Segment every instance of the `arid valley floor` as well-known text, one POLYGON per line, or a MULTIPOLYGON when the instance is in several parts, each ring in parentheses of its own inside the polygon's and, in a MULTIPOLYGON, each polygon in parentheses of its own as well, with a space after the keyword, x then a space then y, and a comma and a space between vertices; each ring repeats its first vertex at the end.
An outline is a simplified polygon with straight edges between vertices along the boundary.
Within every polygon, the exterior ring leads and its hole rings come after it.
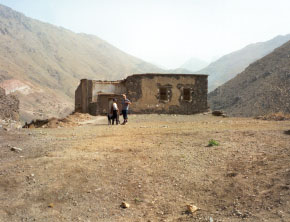
POLYGON ((52 221, 92 221, 112 222, 116 221, 133 222, 142 221, 146 222, 169 221, 226 221, 230 222, 241 221, 290 221, 290 121, 269 121, 246 118, 227 118, 198 114, 189 116, 177 115, 129 115, 129 125, 108 126, 105 117, 92 117, 81 124, 63 126, 59 128, 46 128, 24 129, 13 131, 0 131, 0 221, 52 221), (201 208, 193 214, 186 212, 188 203, 201 208), (221 145, 207 147, 209 139, 217 140, 221 145), (119 206, 124 201, 131 205, 125 210, 119 206), (22 148, 19 152, 11 151, 11 147, 22 148))

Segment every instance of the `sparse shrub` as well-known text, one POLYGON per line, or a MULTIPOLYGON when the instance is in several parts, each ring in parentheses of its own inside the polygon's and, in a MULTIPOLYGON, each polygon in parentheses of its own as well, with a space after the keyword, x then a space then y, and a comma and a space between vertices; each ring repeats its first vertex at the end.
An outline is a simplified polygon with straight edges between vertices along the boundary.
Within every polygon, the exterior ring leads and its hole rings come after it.
POLYGON ((139 198, 137 197, 134 199, 135 203, 139 203, 144 202, 139 198))
POLYGON ((210 140, 209 141, 208 145, 209 147, 214 146, 219 146, 219 142, 215 141, 217 140, 212 139, 210 140))

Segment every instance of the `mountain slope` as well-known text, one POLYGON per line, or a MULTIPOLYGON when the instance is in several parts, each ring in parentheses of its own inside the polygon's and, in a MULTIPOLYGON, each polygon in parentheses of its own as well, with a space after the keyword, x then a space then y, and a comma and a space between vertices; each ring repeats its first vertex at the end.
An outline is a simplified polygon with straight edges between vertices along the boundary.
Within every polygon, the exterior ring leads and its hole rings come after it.
POLYGON ((229 114, 235 116, 255 116, 279 112, 290 113, 290 41, 278 48, 268 55, 252 64, 243 72, 239 74, 234 78, 210 93, 208 97, 210 105, 212 109, 220 109, 224 110, 229 114))
POLYGON ((7 84, 7 79, 14 84, 13 80, 19 81, 29 89, 23 92, 16 87, 15 89, 21 101, 21 109, 26 118, 41 117, 37 113, 45 115, 56 115, 67 107, 71 110, 73 106, 73 101, 74 91, 80 79, 84 78, 110 80, 117 79, 121 79, 132 73, 154 72, 163 71, 157 67, 125 53, 95 36, 83 34, 76 34, 68 30, 35 20, 27 17, 7 7, 0 5, 0 83, 7 84), (45 111, 42 107, 46 104, 45 111))
POLYGON ((185 69, 191 71, 189 72, 194 72, 201 69, 205 68, 208 64, 208 63, 200 59, 196 58, 191 58, 187 61, 181 66, 179 68, 185 69))
POLYGON ((171 69, 167 70, 168 73, 183 74, 192 74, 192 71, 182 68, 179 68, 175 69, 171 69))
POLYGON ((278 36, 270 40, 265 42, 261 42, 249 45, 242 49, 226 55, 222 57, 216 61, 212 63, 205 68, 196 73, 200 73, 209 74, 209 91, 213 90, 227 81, 231 79, 241 72, 252 63, 257 60, 272 52, 276 48, 282 45, 290 40, 290 34, 283 36, 278 36))

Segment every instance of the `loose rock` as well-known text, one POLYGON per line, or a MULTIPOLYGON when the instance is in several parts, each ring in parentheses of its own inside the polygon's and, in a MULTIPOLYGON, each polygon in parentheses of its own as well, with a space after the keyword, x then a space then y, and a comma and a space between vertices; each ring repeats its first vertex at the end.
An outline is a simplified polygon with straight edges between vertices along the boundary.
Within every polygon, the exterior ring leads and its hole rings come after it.
POLYGON ((122 202, 120 206, 125 209, 125 208, 129 208, 130 206, 131 205, 125 202, 122 202))
POLYGON ((16 152, 21 152, 23 150, 21 148, 15 147, 11 147, 10 150, 16 152))
POLYGON ((192 214, 200 209, 196 206, 194 205, 188 205, 186 206, 187 208, 187 212, 192 214))
POLYGON ((224 111, 217 110, 214 110, 212 113, 212 115, 217 116, 221 116, 226 115, 222 112, 224 111))

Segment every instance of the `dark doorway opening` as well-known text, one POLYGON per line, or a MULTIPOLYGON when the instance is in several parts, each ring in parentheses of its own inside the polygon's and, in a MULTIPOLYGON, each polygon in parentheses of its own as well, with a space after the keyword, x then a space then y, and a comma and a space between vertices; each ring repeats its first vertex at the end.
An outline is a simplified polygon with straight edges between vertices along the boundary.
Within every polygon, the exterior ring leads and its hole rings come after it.
POLYGON ((188 101, 190 101, 191 97, 190 99, 191 96, 190 95, 190 89, 188 88, 184 88, 183 91, 183 100, 188 101))

